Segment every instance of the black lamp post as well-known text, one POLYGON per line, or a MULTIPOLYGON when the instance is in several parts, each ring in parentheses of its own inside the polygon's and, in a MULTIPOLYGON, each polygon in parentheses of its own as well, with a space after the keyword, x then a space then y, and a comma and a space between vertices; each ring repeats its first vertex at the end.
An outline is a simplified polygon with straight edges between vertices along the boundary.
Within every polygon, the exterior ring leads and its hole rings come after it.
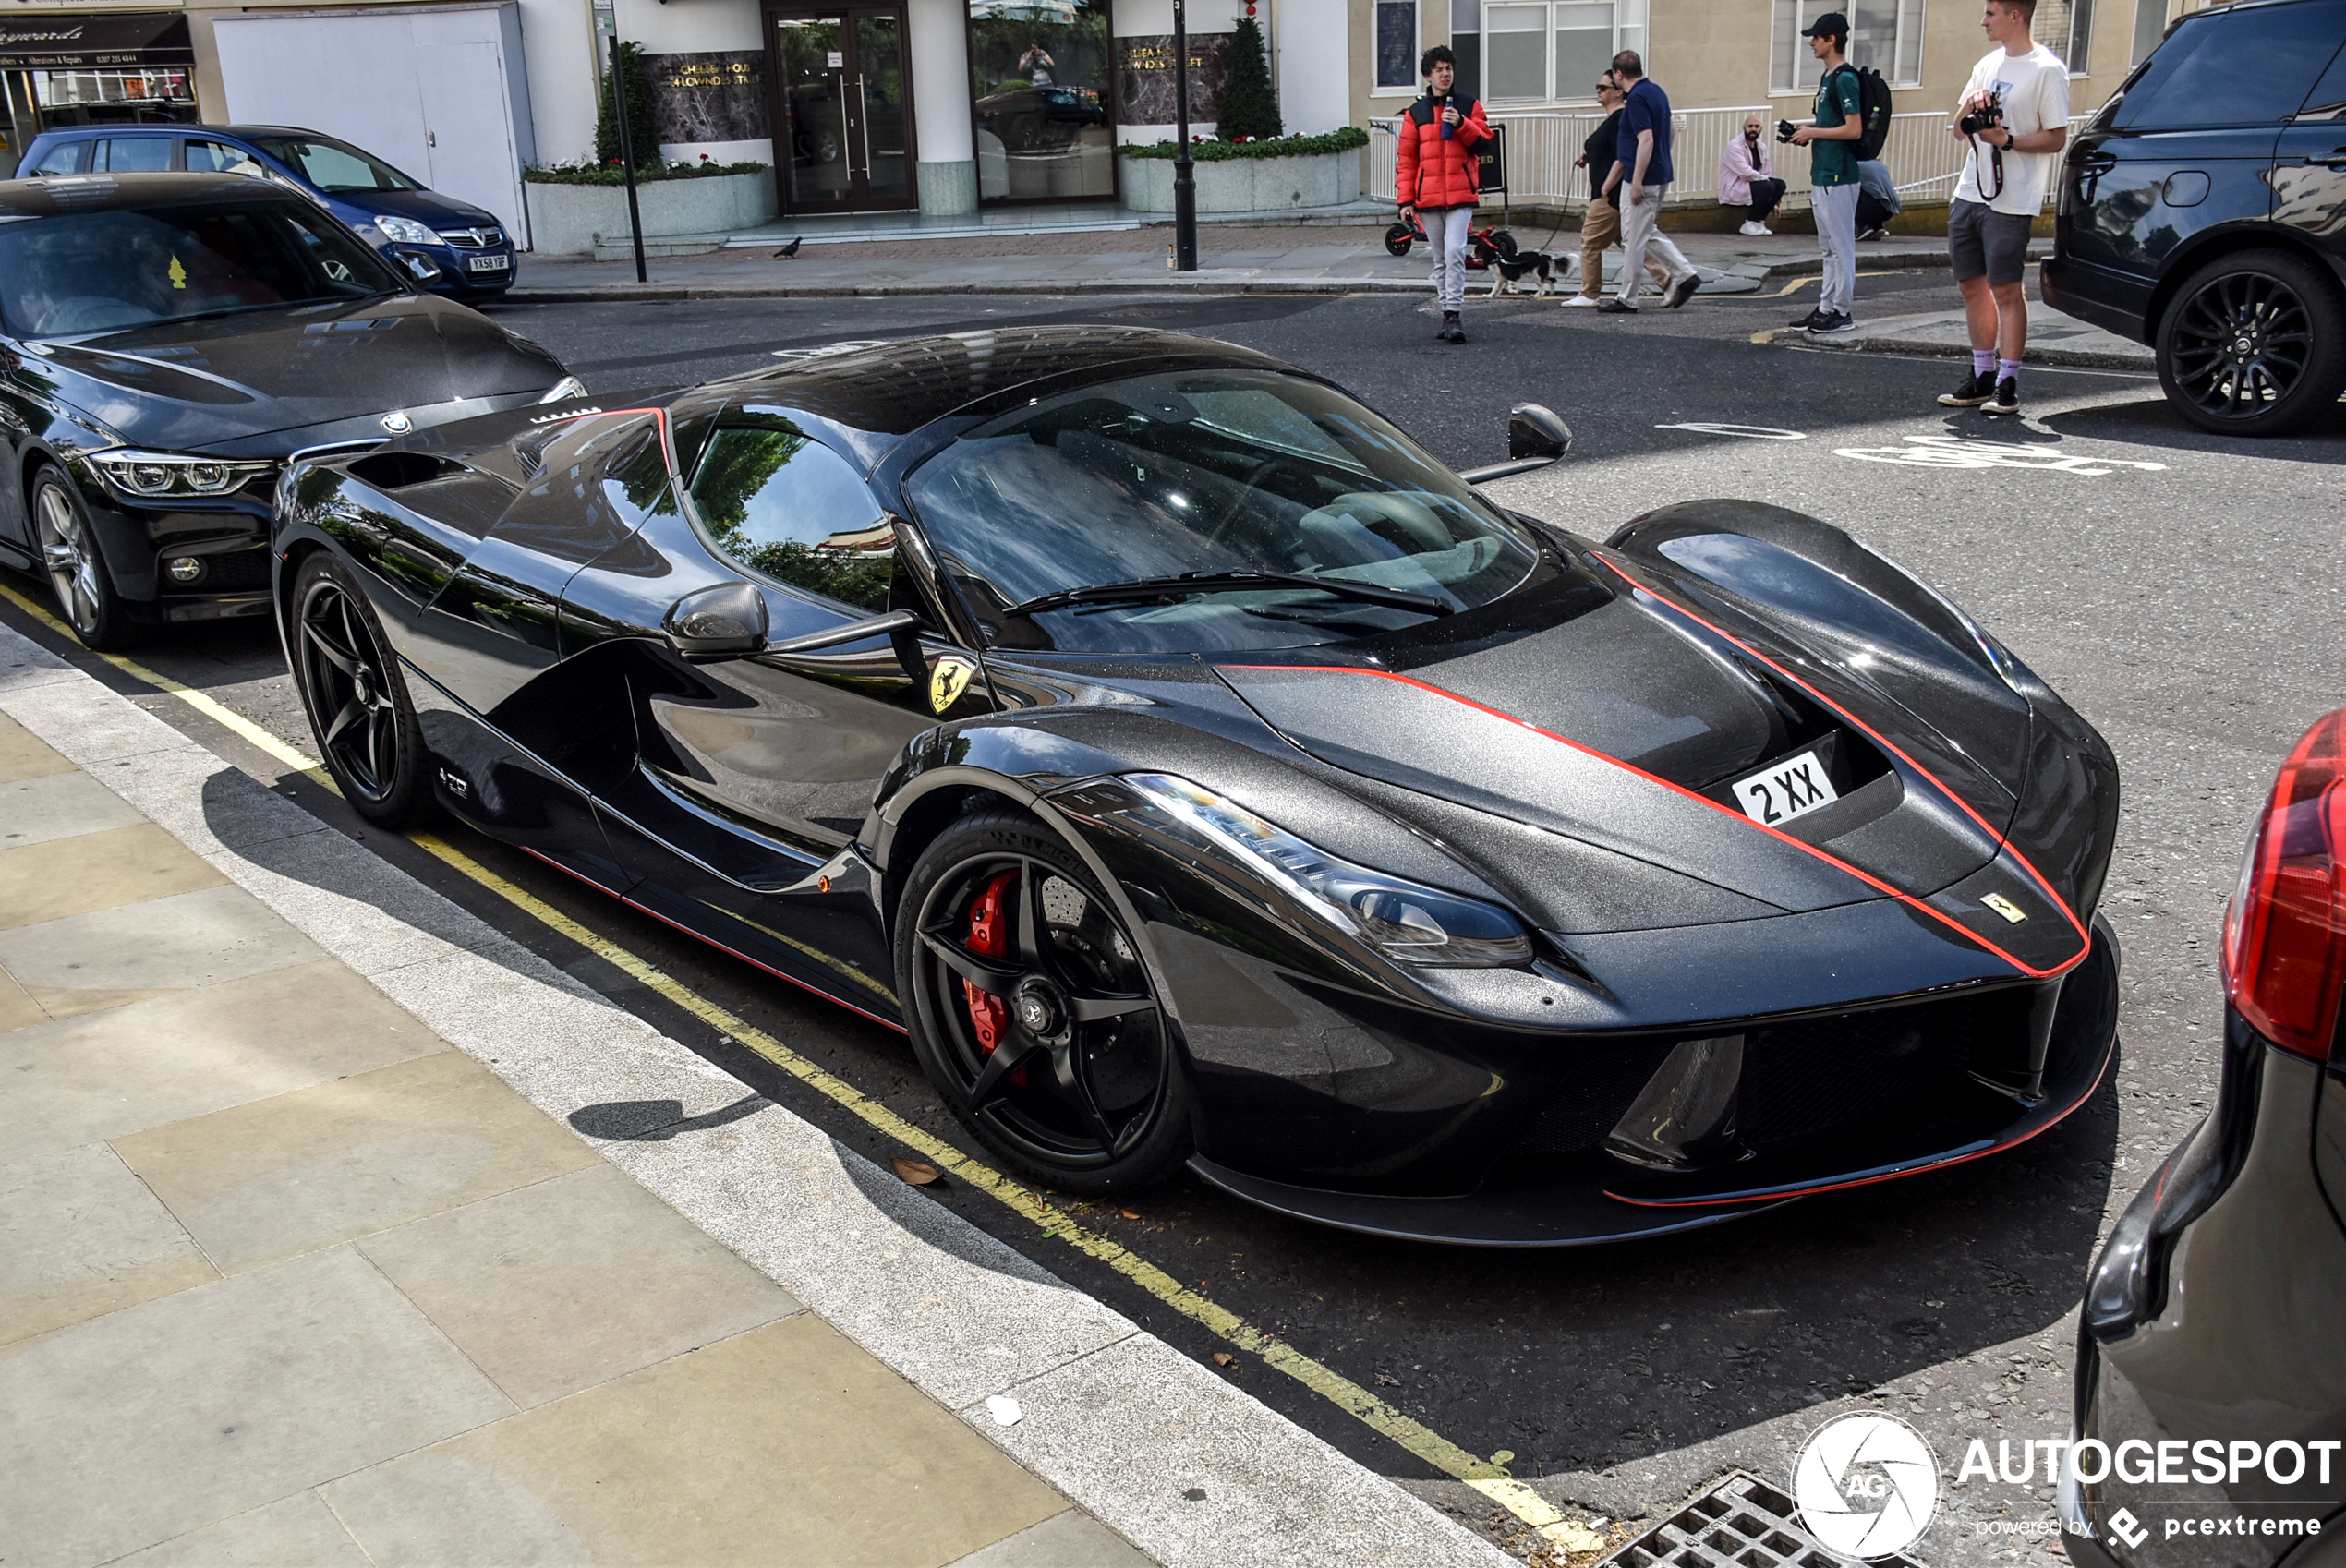
POLYGON ((613 97, 627 201, 636 280, 640 283, 648 282, 635 176, 635 151, 632 144, 629 103, 620 42, 614 27, 610 36, 613 97))
POLYGON ((1190 145, 1186 14, 1185 0, 1174 0, 1173 10, 1177 115, 1177 151, 1174 161, 1174 197, 1177 271, 1191 271, 1198 270, 1194 175, 1190 145))

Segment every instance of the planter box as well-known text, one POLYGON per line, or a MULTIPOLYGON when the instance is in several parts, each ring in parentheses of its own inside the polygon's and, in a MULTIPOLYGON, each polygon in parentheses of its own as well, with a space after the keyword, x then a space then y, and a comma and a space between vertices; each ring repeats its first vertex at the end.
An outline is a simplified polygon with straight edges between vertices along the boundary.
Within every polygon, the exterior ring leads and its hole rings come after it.
MULTIPOLYGON (((1193 163, 1197 211, 1201 213, 1252 213, 1342 206, 1360 199, 1360 153, 1358 150, 1310 155, 1234 159, 1193 163)), ((1131 211, 1172 213, 1174 164, 1170 160, 1120 157, 1122 201, 1131 211)))
MULTIPOLYGON (((647 239, 671 235, 724 234, 756 227, 772 220, 778 212, 772 172, 763 172, 644 182, 636 187, 643 231, 647 239)), ((629 232, 625 187, 527 182, 525 187, 534 252, 543 255, 574 255, 595 251, 599 240, 625 246, 629 232)))

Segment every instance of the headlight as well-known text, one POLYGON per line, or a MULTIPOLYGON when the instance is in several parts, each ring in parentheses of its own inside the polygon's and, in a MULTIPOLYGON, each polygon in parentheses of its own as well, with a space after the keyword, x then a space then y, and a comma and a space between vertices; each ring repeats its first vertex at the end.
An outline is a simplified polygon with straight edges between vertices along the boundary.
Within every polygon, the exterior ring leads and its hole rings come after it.
POLYGON ((556 403, 588 395, 587 390, 575 376, 566 376, 537 401, 541 404, 556 403))
POLYGON ((1496 967, 1527 963, 1534 956, 1530 933, 1512 914, 1498 907, 1362 867, 1333 856, 1227 800, 1175 776, 1125 775, 1121 781, 1156 805, 1177 833, 1203 848, 1253 862, 1312 915, 1398 962, 1428 966, 1496 967))
POLYGON ((439 246, 444 243, 436 232, 424 223, 410 219, 391 215, 378 215, 371 220, 384 236, 394 243, 429 246, 439 246))
POLYGON ((93 453, 90 460, 113 488, 127 496, 148 499, 197 496, 216 497, 233 493, 256 478, 273 474, 277 465, 272 462, 236 462, 189 455, 117 449, 93 453))

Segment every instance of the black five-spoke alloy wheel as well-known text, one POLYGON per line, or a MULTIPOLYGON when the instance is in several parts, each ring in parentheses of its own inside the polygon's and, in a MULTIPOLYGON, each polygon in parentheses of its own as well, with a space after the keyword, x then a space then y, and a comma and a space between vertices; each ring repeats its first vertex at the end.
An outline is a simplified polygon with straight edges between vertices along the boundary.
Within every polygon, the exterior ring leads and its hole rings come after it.
POLYGON ((103 651, 130 645, 136 630, 125 604, 115 588, 93 529, 67 476, 54 465, 43 465, 35 476, 30 489, 30 504, 42 569, 48 577, 64 619, 85 646, 103 651))
POLYGON ((1082 862, 1041 823, 1023 813, 998 808, 956 821, 921 857, 905 889, 898 921, 897 968, 913 1041, 925 1068, 965 1125, 1009 1162, 1069 1190, 1105 1193, 1147 1181, 1187 1155, 1189 1136, 1186 1088, 1165 1015, 1131 935, 1082 862))
POLYGON ((306 559, 296 574, 289 634, 295 671, 314 733, 328 766, 353 808, 380 826, 402 829, 422 819, 431 808, 419 728, 405 684, 364 596, 342 566, 321 553, 306 559))
POLYGON ((2162 385, 2171 404, 2198 428, 2228 434, 2274 434, 2335 404, 2346 383, 2346 302, 2335 283, 2304 259, 2284 251, 2262 250, 2219 258, 2195 272, 2179 288, 2160 327, 2158 360, 2162 385))

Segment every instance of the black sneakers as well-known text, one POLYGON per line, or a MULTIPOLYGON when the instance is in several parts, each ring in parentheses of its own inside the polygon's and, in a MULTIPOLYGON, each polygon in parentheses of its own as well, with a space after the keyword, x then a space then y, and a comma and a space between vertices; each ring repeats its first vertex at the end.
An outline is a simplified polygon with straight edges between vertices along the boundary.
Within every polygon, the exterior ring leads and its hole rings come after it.
POLYGON ((2021 407, 2015 377, 2005 377, 1996 383, 1992 397, 1982 403, 1981 413, 1989 415, 2016 415, 2021 407))
POLYGON ((1821 308, 1814 308, 1806 316, 1793 320, 1790 324, 1794 329, 1816 329, 1831 320, 1830 316, 1821 308))
POLYGON ((1693 296, 1699 285, 1700 280, 1699 274, 1691 273, 1677 281, 1670 290, 1663 302, 1666 308, 1679 308, 1693 296))
POLYGON ((1462 328, 1460 312, 1444 312, 1443 325, 1437 336, 1443 341, 1454 344, 1463 344, 1466 340, 1462 328))
POLYGON ((1603 300, 1598 308, 1601 313, 1638 313, 1639 308, 1626 303, 1617 296, 1612 296, 1603 300))
POLYGON ((1856 326, 1854 318, 1846 314, 1836 312, 1828 314, 1820 310, 1818 320, 1809 326, 1808 331, 1812 333, 1835 334, 1856 331, 1856 326))
POLYGON ((1937 400, 1943 406, 1965 408, 1977 407, 1989 402, 1996 392, 1995 378, 1992 371, 1977 373, 1967 377, 1952 392, 1941 394, 1937 400))

